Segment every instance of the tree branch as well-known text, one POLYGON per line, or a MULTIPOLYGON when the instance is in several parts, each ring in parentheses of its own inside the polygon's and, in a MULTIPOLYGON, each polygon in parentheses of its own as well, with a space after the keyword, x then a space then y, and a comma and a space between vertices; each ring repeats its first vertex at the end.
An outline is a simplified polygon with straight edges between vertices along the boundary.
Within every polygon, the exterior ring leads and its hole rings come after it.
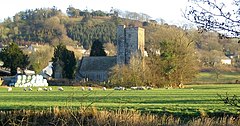
POLYGON ((219 94, 217 94, 221 100, 222 102, 223 100, 224 104, 230 105, 235 107, 240 108, 240 100, 238 96, 237 95, 229 96, 226 91, 226 96, 223 96, 219 94))
POLYGON ((224 9, 227 8, 226 4, 222 3, 220 3, 218 4, 216 0, 190 0, 188 1, 192 3, 192 6, 187 7, 184 14, 183 13, 184 18, 198 25, 198 27, 203 28, 201 29, 211 30, 219 32, 227 31, 227 35, 229 36, 229 35, 233 36, 240 37, 240 10, 239 6, 238 6, 240 2, 235 0, 234 1, 231 5, 232 5, 239 8, 238 9, 234 11, 228 11, 224 9))

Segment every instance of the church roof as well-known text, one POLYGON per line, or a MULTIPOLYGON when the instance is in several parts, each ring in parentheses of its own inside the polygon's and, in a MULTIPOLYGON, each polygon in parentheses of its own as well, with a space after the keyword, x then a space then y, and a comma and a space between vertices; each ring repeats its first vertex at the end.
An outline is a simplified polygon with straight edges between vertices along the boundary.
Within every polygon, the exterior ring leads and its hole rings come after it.
POLYGON ((80 68, 80 72, 83 71, 108 71, 114 66, 118 63, 117 62, 116 56, 94 56, 92 57, 83 57, 81 62, 80 65, 81 65, 80 68))

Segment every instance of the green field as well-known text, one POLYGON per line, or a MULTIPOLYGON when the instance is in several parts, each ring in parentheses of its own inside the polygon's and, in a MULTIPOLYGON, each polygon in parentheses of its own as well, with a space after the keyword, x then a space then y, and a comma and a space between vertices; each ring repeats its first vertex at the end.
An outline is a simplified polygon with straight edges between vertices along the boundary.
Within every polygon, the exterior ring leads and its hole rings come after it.
POLYGON ((53 91, 35 91, 38 89, 33 87, 33 91, 23 91, 23 88, 13 88, 13 92, 7 92, 6 87, 0 87, 0 109, 44 109, 58 106, 59 107, 63 106, 72 107, 83 107, 92 106, 101 109, 134 109, 147 112, 158 113, 165 112, 177 114, 197 115, 207 113, 207 114, 222 113, 231 113, 238 114, 236 108, 226 105, 221 101, 217 95, 218 93, 224 95, 225 95, 227 91, 229 95, 239 94, 240 85, 234 84, 215 85, 189 85, 184 89, 162 89, 164 88, 149 90, 133 90, 119 91, 111 89, 104 91, 100 89, 95 89, 92 91, 81 91, 79 87, 64 87, 64 91, 58 91, 57 87, 53 87, 53 91))
MULTIPOLYGON (((192 83, 236 83, 236 80, 240 81, 240 73, 238 72, 220 72, 217 78, 217 74, 213 72, 200 72, 193 81, 192 83)), ((240 83, 239 81, 238 83, 240 83)))

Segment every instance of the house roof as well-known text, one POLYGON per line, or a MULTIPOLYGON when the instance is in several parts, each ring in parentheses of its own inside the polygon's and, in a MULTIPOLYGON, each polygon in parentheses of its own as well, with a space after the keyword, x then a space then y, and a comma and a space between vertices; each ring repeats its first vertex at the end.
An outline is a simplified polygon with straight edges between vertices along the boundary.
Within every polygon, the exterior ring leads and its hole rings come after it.
POLYGON ((116 56, 95 56, 97 57, 93 56, 95 57, 83 57, 80 64, 81 65, 80 68, 80 72, 83 71, 108 71, 114 66, 118 63, 117 62, 116 56))
POLYGON ((52 68, 53 66, 52 67, 53 62, 49 62, 48 64, 49 65, 45 67, 41 72, 42 75, 47 74, 45 75, 52 76, 53 72, 52 68))

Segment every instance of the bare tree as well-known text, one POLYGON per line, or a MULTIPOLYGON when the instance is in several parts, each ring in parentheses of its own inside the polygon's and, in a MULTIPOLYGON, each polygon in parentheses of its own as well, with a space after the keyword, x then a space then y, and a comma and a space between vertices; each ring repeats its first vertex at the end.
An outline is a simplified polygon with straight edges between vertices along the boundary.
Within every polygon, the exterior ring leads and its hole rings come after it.
POLYGON ((39 47, 37 51, 33 51, 29 56, 30 66, 36 73, 40 73, 43 68, 46 67, 53 56, 53 50, 54 52, 53 48, 47 45, 45 45, 43 46, 39 47))
POLYGON ((192 4, 190 6, 186 7, 186 9, 184 15, 185 18, 194 23, 197 24, 197 25, 199 29, 208 30, 212 30, 217 31, 226 35, 231 36, 240 37, 240 1, 238 0, 225 1, 219 0, 190 0, 188 1, 192 4), (225 31, 227 32, 222 32, 225 31))
POLYGON ((113 44, 115 43, 109 42, 103 44, 104 49, 108 56, 115 56, 116 54, 116 46, 113 44))
POLYGON ((162 26, 157 26, 153 29, 146 28, 146 32, 149 35, 145 38, 148 43, 146 45, 149 56, 147 62, 151 70, 152 76, 151 80, 153 84, 159 87, 168 86, 172 86, 177 87, 189 82, 194 78, 198 71, 198 66, 199 62, 197 61, 194 44, 190 34, 178 27, 165 25, 160 25, 162 26))
POLYGON ((148 67, 139 55, 135 54, 133 55, 132 55, 130 60, 130 64, 128 64, 121 66, 117 65, 112 68, 111 71, 110 76, 110 80, 114 85, 119 86, 124 86, 128 87, 135 86, 144 86, 142 85, 150 86, 149 83, 150 79, 149 76, 151 75, 148 67))

